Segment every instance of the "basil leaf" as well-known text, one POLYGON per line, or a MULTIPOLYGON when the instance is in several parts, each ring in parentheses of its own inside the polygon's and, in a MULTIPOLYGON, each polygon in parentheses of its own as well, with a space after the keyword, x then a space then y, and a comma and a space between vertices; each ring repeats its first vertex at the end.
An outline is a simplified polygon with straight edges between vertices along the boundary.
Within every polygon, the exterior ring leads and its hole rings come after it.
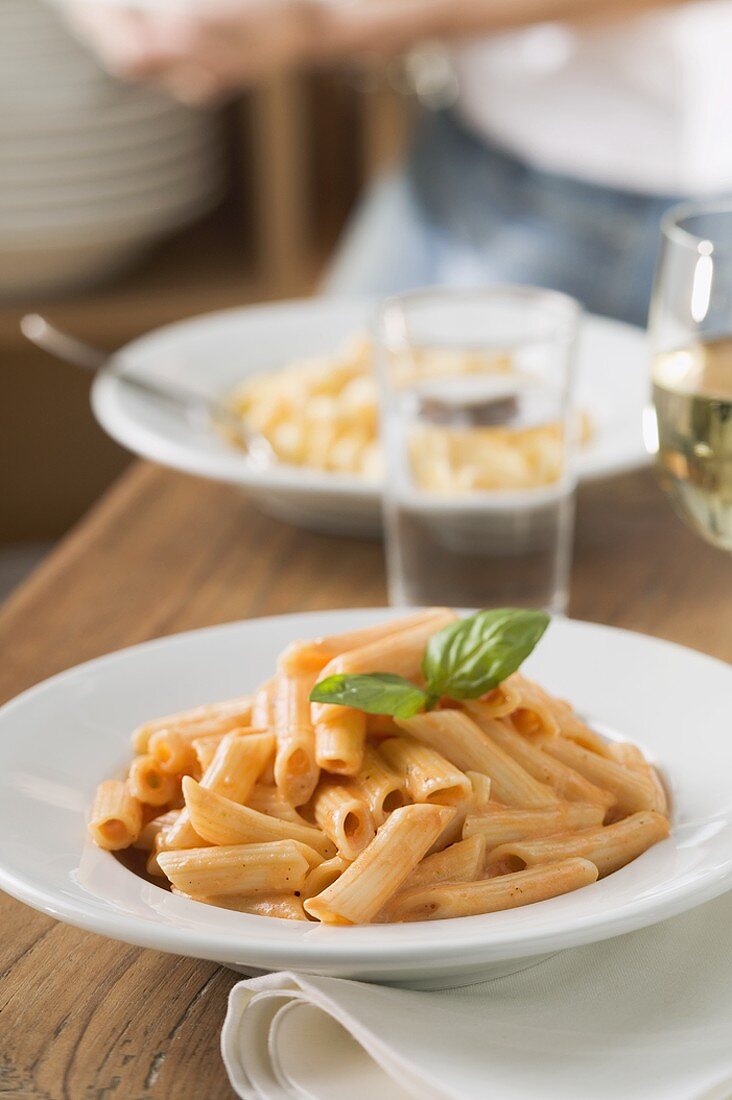
POLYGON ((409 718, 426 708, 433 701, 426 693, 404 678, 394 674, 375 673, 371 674, 335 674, 315 684, 309 696, 311 701, 347 706, 372 714, 383 714, 401 718, 409 718))
POLYGON ((436 695, 445 695, 459 699, 474 699, 492 689, 518 669, 535 647, 549 624, 550 618, 545 612, 530 610, 504 608, 483 611, 449 626, 435 634, 428 643, 422 667, 429 691, 436 695))

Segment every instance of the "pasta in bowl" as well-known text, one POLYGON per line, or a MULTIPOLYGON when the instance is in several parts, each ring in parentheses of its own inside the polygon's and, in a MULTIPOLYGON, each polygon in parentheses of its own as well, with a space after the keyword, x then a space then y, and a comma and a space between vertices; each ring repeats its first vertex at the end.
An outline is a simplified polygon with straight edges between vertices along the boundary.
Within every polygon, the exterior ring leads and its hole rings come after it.
POLYGON ((98 846, 113 852, 132 847, 146 854, 146 875, 186 899, 237 912, 328 925, 387 924, 481 915, 524 907, 582 889, 626 866, 669 835, 669 799, 656 769, 633 743, 610 741, 589 727, 568 703, 554 697, 518 670, 544 634, 549 618, 541 612, 498 608, 462 618, 447 608, 434 608, 378 623, 288 644, 281 652, 270 677, 254 693, 145 722, 133 732, 134 759, 125 778, 101 783, 90 814, 89 832, 98 846))
MULTIPOLYGON (((310 919, 273 919, 272 890, 255 895, 255 912, 206 904, 171 891, 161 875, 143 877, 161 814, 180 815, 184 794, 143 810, 137 848, 103 850, 89 838, 90 808, 100 779, 127 777, 130 765, 130 730, 141 729, 136 756, 150 756, 152 737, 172 724, 150 722, 151 716, 185 714, 204 744, 199 787, 219 741, 251 720, 258 687, 273 677, 280 653, 298 651, 292 640, 336 637, 405 617, 402 611, 364 608, 281 616, 231 623, 147 642, 65 671, 0 707, 0 889, 60 920, 124 942, 231 965, 249 972, 284 969, 430 988, 467 983, 513 971, 554 951, 594 942, 655 923, 720 894, 732 885, 732 740, 719 734, 727 726, 732 670, 728 665, 667 642, 603 626, 557 618, 519 670, 520 683, 528 701, 532 683, 545 685, 555 699, 568 699, 587 725, 578 746, 589 750, 588 727, 599 734, 609 756, 628 768, 631 742, 661 766, 672 808, 670 835, 624 866, 588 886, 516 908, 445 919, 381 919, 341 926, 310 919)), ((275 764, 269 759, 247 804, 269 818, 294 815, 272 799, 275 764)), ((543 737, 537 705, 513 708, 511 722, 530 746, 543 737)), ((367 714, 368 748, 381 748, 395 733, 396 717, 367 714)), ((347 743, 340 734, 323 745, 330 759, 347 760, 347 743)), ((384 787, 384 808, 389 814, 412 802, 384 787)), ((513 842, 498 818, 485 847, 513 842)), ((401 691, 401 702, 421 703, 420 683, 401 691)), ((328 888, 329 856, 323 856, 320 885, 320 895, 328 888)), ((310 672, 324 679, 317 665, 327 655, 316 648, 310 672)), ((322 853, 298 849, 312 870, 322 853)), ((417 719, 448 709, 442 700, 436 708, 415 710, 417 719)), ((518 866, 513 855, 501 869, 504 877, 518 866)), ((512 808, 524 814, 545 814, 548 810, 512 808)), ((487 701, 502 710, 499 691, 487 701)), ((334 771, 332 782, 353 777, 334 771)), ((469 866, 471 846, 460 849, 469 866)), ((305 819, 307 802, 294 808, 305 819)))

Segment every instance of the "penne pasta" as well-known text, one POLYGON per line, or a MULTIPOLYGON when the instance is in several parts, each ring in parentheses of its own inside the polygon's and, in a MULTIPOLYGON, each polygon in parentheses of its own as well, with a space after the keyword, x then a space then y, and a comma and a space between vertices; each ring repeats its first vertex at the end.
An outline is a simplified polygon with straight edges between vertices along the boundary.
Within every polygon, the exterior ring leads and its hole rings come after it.
POLYGON ((195 751, 200 772, 204 774, 212 762, 219 744, 226 734, 211 734, 209 736, 194 739, 192 743, 195 751))
POLYGON ((514 673, 507 681, 518 697, 517 706, 510 715, 514 725, 519 732, 525 735, 542 734, 552 736, 559 733, 559 728, 550 697, 536 684, 526 678, 520 673, 514 673))
POLYGON ((335 882, 321 893, 304 901, 306 912, 325 923, 349 924, 370 922, 403 883, 456 812, 452 808, 423 804, 403 807, 394 811, 380 828, 373 841, 340 876, 335 882))
POLYGON ((580 773, 592 783, 611 792, 616 797, 616 811, 620 814, 629 814, 644 810, 652 810, 656 803, 657 793, 654 785, 648 777, 635 772, 612 760, 598 755, 563 737, 549 738, 542 742, 542 749, 549 754, 580 773))
POLYGON ((600 878, 621 868, 668 835, 669 825, 666 818, 654 812, 639 812, 609 826, 603 826, 574 833, 566 832, 540 838, 519 840, 504 844, 490 852, 488 858, 489 865, 508 864, 512 870, 574 857, 589 859, 598 868, 600 878))
POLYGON ((489 851, 502 844, 525 839, 547 836, 575 829, 581 830, 601 825, 604 817, 604 809, 596 804, 567 802, 555 809, 540 811, 528 811, 513 809, 492 803, 480 813, 467 815, 463 824, 462 837, 483 836, 489 851))
POLYGON ((277 684, 278 678, 275 676, 265 682, 258 690, 253 698, 251 716, 252 724, 264 730, 272 730, 274 722, 274 703, 277 690, 277 684))
POLYGON ((91 810, 88 828, 95 843, 101 848, 111 851, 120 850, 135 842, 140 835, 143 824, 142 805, 124 781, 108 780, 99 784, 91 810))
POLYGON ((301 898, 293 893, 269 894, 229 895, 198 897, 173 887, 172 892, 187 899, 242 913, 293 920, 308 921, 308 917, 304 910, 301 898))
POLYGON ((470 782, 471 792, 468 798, 460 805, 455 807, 456 811, 455 816, 432 846, 428 854, 432 854, 440 851, 462 839, 464 823, 468 814, 474 814, 484 811, 489 803, 491 784, 489 778, 481 773, 469 771, 465 773, 470 782))
POLYGON ((165 773, 156 759, 152 755, 146 754, 136 758, 130 766, 128 782, 133 796, 143 803, 151 806, 160 807, 169 804, 179 789, 179 784, 176 777, 165 773))
MULTIPOLYGON (((329 662, 322 671, 321 680, 336 674, 357 674, 376 671, 395 674, 410 679, 419 679, 421 672, 421 663, 427 641, 438 630, 452 622, 456 617, 452 611, 440 610, 432 616, 406 629, 382 637, 360 648, 344 652, 329 662)), ((312 710, 316 739, 316 759, 321 768, 327 771, 353 776, 357 774, 361 766, 366 732, 366 716, 361 712, 337 705, 315 703, 312 710)))
POLYGON ((201 737, 216 733, 227 732, 231 729, 248 724, 251 718, 252 700, 251 696, 242 696, 227 701, 199 707, 145 723, 137 728, 132 735, 132 745, 136 753, 147 752, 150 736, 161 729, 172 729, 191 738, 201 737))
POLYGON ((155 840, 159 833, 163 833, 175 823, 180 811, 176 810, 170 810, 149 820, 142 828, 137 838, 133 843, 134 847, 141 850, 150 851, 154 849, 155 840))
POLYGON ((375 832, 374 820, 367 800, 363 792, 353 783, 343 782, 332 779, 325 779, 319 784, 312 801, 312 810, 315 820, 320 828, 346 859, 353 860, 373 839, 375 832))
MULTIPOLYGON (((241 737, 233 732, 221 739, 211 763, 201 779, 201 786, 238 803, 245 802, 267 762, 273 754, 275 744, 274 735, 267 733, 259 733, 241 737)), ((175 823, 166 833, 165 842, 167 849, 198 847, 205 838, 199 836, 190 821, 189 811, 186 806, 175 823)))
POLYGON ((494 718, 499 718, 508 715, 520 706, 521 696, 517 686, 511 682, 513 678, 509 677, 490 692, 480 697, 479 703, 485 714, 494 718))
POLYGON ((341 634, 318 638, 312 641, 297 641, 290 644, 281 655, 278 662, 278 670, 288 675, 296 675, 303 672, 320 672, 334 658, 346 652, 357 650, 415 626, 421 625, 431 620, 441 620, 448 608, 431 608, 416 614, 341 634))
POLYGON ((299 813, 297 809, 285 800, 276 786, 259 781, 246 798, 246 805, 264 814, 303 825, 311 824, 299 813))
POLYGON ((543 809, 558 805, 559 800, 551 788, 533 778, 527 771, 486 735, 470 717, 461 711, 451 709, 434 711, 405 720, 397 719, 399 726, 414 737, 439 751, 462 771, 471 770, 483 773, 491 777, 492 797, 503 804, 524 808, 543 809))
MULTIPOLYGON (((366 732, 366 718, 363 713, 346 707, 333 706, 319 710, 320 718, 314 722, 316 764, 325 771, 346 776, 355 776, 362 766, 366 732)), ((314 715, 318 706, 313 706, 314 715)))
POLYGON ((209 896, 295 892, 302 889, 309 862, 292 840, 281 840, 275 842, 162 852, 158 856, 159 865, 172 884, 187 894, 209 896))
MULTIPOLYGON (((514 908, 579 888, 617 870, 669 833, 667 794, 657 772, 634 744, 608 741, 588 727, 569 705, 516 671, 492 688, 496 661, 514 669, 547 625, 543 614, 509 609, 477 614, 461 624, 452 610, 437 607, 362 629, 291 643, 279 657, 274 674, 254 693, 145 722, 132 736, 137 751, 126 780, 101 783, 92 808, 88 831, 97 844, 112 851, 133 846, 146 856, 125 862, 131 871, 144 858, 150 881, 168 880, 173 893, 237 913, 338 924, 437 919, 514 908), (322 699, 347 699, 349 706, 311 701, 313 685, 331 676, 348 678, 320 689, 322 699), (481 697, 462 701, 465 690, 481 697), (361 706, 388 713, 369 714, 361 706)), ((344 468, 361 445, 353 425, 334 426, 313 444, 332 469, 344 468)))
POLYGON ((362 766, 354 781, 369 805, 375 826, 378 828, 393 810, 405 804, 406 793, 404 780, 391 768, 379 752, 370 745, 365 745, 362 766))
POLYGON ((633 744, 626 742, 615 742, 608 746, 611 757, 618 763, 647 777, 655 789, 655 803, 652 808, 663 815, 668 813, 668 799, 664 785, 658 772, 646 759, 641 751, 633 744))
POLYGON ((584 723, 566 701, 547 696, 550 707, 556 719, 559 734, 585 748, 602 756, 611 756, 608 742, 584 723))
POLYGON ((404 882, 401 890, 432 885, 441 882, 467 882, 480 878, 485 860, 486 844, 483 836, 476 834, 455 843, 439 852, 428 855, 421 861, 404 882))
POLYGON ((309 695, 315 681, 315 674, 306 673, 294 676, 283 674, 279 676, 274 700, 274 729, 276 737, 276 753, 274 767, 274 781, 285 799, 293 805, 302 805, 310 799, 317 784, 320 771, 315 755, 315 734, 311 719, 311 707, 309 695))
POLYGON ((148 752, 155 760, 162 771, 167 774, 176 775, 185 772, 189 773, 199 765, 194 742, 176 730, 162 729, 151 735, 148 745, 148 752))
POLYGON ((318 852, 321 858, 329 858, 335 854, 335 845, 317 828, 271 817, 233 801, 199 783, 187 776, 182 783, 191 824, 197 835, 213 845, 236 845, 258 843, 288 839, 300 842, 318 852))
POLYGON ((574 858, 493 878, 460 884, 442 884, 411 889, 401 894, 390 909, 390 920, 401 922, 440 919, 482 914, 515 908, 551 898, 584 887, 596 881, 598 873, 594 864, 585 859, 574 858))
POLYGON ((303 899, 317 895, 333 884, 351 863, 339 854, 311 868, 306 876, 302 894, 303 899))
POLYGON ((481 705, 468 702, 465 706, 466 711, 487 735, 537 780, 549 786, 563 799, 598 804, 609 810, 615 803, 615 796, 589 782, 583 775, 543 752, 541 746, 518 733, 507 718, 501 721, 492 718, 485 713, 481 705))
POLYGON ((469 778, 433 749, 410 737, 399 737, 385 741, 380 748, 380 753, 397 774, 402 777, 409 795, 413 802, 428 802, 445 805, 457 806, 465 802, 473 793, 469 778))

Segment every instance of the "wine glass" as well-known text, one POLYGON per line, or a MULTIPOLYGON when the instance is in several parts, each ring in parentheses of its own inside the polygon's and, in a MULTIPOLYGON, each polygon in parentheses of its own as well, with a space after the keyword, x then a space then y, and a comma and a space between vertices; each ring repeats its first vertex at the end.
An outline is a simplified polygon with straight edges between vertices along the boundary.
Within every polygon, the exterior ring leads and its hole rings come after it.
POLYGON ((659 481, 682 519, 708 542, 723 549, 732 551, 732 202, 684 203, 669 210, 662 220, 662 238, 649 317, 655 423, 649 446, 654 452, 659 481))

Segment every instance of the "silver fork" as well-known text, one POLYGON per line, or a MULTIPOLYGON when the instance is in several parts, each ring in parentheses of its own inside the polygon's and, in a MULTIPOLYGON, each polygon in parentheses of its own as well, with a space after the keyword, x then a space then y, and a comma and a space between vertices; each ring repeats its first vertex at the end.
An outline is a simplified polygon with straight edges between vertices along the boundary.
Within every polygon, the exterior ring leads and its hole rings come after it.
POLYGON ((93 373, 111 373, 124 384, 183 413, 192 425, 216 429, 231 442, 245 451, 249 461, 259 469, 271 465, 277 460, 272 447, 263 435, 249 431, 241 418, 223 402, 176 382, 156 380, 125 367, 124 360, 117 353, 109 354, 60 330, 40 314, 26 314, 20 322, 21 331, 28 340, 57 358, 93 373))

